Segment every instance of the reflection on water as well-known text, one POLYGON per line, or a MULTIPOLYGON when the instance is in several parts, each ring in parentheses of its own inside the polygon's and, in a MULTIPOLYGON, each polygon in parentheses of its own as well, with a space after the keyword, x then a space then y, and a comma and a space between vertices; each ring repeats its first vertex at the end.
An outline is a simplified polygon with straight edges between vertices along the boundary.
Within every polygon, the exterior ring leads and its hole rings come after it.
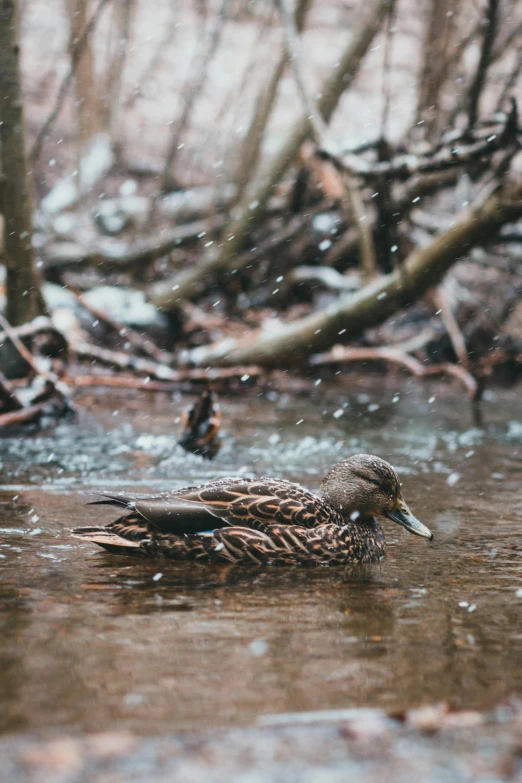
POLYGON ((85 398, 91 412, 44 435, 0 440, 3 467, 0 518, 3 531, 0 547, 0 723, 5 731, 61 726, 93 730, 119 725, 145 731, 222 724, 241 725, 264 713, 375 705, 394 710, 448 697, 459 707, 490 707, 512 693, 522 694, 522 583, 520 576, 522 501, 520 493, 522 431, 516 393, 502 392, 485 409, 486 430, 475 429, 461 392, 429 390, 406 384, 376 392, 317 388, 313 400, 279 396, 223 401, 223 415, 230 436, 217 460, 211 465, 175 447, 179 401, 162 396, 139 399, 113 398, 110 409, 85 398), (116 485, 165 488, 230 473, 281 475, 314 487, 331 463, 363 449, 388 458, 401 471, 405 496, 415 513, 436 533, 432 545, 386 522, 389 552, 385 563, 357 568, 242 568, 131 560, 111 556, 67 537, 68 527, 111 519, 111 511, 86 508, 76 490, 116 485))

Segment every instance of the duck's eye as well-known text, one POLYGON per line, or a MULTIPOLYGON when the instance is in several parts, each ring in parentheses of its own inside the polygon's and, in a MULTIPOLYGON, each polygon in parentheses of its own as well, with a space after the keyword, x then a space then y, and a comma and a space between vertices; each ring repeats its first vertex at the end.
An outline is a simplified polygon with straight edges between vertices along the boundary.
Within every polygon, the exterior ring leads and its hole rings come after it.
POLYGON ((367 481, 372 484, 379 488, 381 488, 381 485, 379 481, 375 479, 369 478, 367 478, 367 481))

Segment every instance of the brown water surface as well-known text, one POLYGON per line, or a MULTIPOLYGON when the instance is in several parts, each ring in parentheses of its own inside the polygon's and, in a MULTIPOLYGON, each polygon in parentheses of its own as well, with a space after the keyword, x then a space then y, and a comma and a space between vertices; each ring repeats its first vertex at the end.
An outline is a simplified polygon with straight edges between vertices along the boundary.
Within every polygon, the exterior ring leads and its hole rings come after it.
POLYGON ((316 387, 311 398, 273 394, 222 401, 224 428, 230 432, 220 456, 210 465, 175 446, 181 400, 163 396, 136 398, 86 395, 79 403, 80 418, 43 433, 14 432, 0 441, 2 484, 0 495, 0 723, 4 732, 66 727, 83 732, 117 727, 149 732, 227 724, 240 726, 271 713, 367 706, 396 710, 449 697, 457 707, 490 708, 512 694, 522 695, 522 412, 517 391, 496 391, 484 405, 485 426, 474 427, 467 403, 459 390, 380 380, 372 386, 316 387), (362 450, 390 459, 402 476, 405 496, 415 513, 436 535, 432 545, 387 522, 388 559, 368 568, 246 568, 121 559, 68 537, 69 527, 111 520, 112 510, 88 508, 77 491, 98 488, 164 489, 227 474, 280 475, 314 488, 332 463, 362 450))

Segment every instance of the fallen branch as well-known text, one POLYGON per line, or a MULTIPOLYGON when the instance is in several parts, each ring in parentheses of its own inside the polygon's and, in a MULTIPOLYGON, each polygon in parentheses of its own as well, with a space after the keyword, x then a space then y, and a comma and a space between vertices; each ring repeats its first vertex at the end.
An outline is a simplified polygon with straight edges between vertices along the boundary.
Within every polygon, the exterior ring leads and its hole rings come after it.
POLYGON ((33 405, 27 406, 13 411, 0 414, 0 428, 5 428, 31 422, 37 420, 42 414, 50 401, 46 400, 33 405))
POLYGON ((32 337, 47 332, 57 332, 50 318, 46 316, 39 316, 31 321, 17 327, 10 327, 10 331, 0 331, 0 345, 7 339, 11 339, 11 335, 13 334, 20 339, 32 337))
POLYGON ((516 104, 514 103, 502 130, 498 134, 490 133, 485 137, 468 143, 463 143, 458 146, 455 142, 441 148, 436 152, 420 156, 413 154, 400 154, 388 161, 369 161, 355 154, 339 156, 327 149, 318 149, 317 154, 324 159, 331 160, 339 169, 369 181, 382 178, 405 180, 415 175, 441 172, 454 167, 466 165, 485 156, 489 157, 515 140, 519 131, 516 104))
POLYGON ((309 362, 314 366, 318 366, 341 363, 375 361, 384 361, 389 363, 398 364, 404 367, 415 376, 421 377, 424 372, 424 367, 420 361, 401 350, 389 347, 377 347, 373 348, 361 347, 345 347, 340 345, 336 345, 328 352, 311 356, 309 362))
POLYGON ((91 344, 85 341, 75 339, 70 344, 71 350, 76 354, 78 358, 93 360, 105 365, 116 368, 120 370, 130 370, 158 380, 168 380, 174 382, 178 381, 179 377, 177 372, 166 365, 119 351, 112 350, 91 344))
POLYGON ((440 375, 450 375, 458 379, 465 387, 471 400, 477 401, 479 393, 479 383, 468 370, 460 366, 449 363, 443 363, 427 366, 415 358, 399 350, 387 347, 368 348, 348 347, 335 346, 332 350, 327 353, 310 357, 310 363, 317 366, 326 364, 356 362, 381 361, 401 365, 416 377, 423 378, 440 375))
MULTIPOLYGON (((14 329, 2 314, 0 314, 0 325, 6 335, 20 355, 33 371, 37 380, 41 379, 43 383, 43 389, 38 390, 32 400, 32 404, 22 407, 20 402, 11 390, 12 403, 16 409, 0 415, 0 426, 9 426, 35 420, 44 412, 49 412, 59 416, 73 409, 69 397, 69 389, 55 373, 41 369, 33 356, 20 339, 20 333, 28 331, 27 326, 14 329)), ((38 317, 31 325, 34 334, 36 333, 34 324, 37 323, 40 330, 50 322, 46 317, 38 317)), ((4 381, 3 386, 5 390, 10 391, 10 385, 4 381)))
MULTIPOLYGON (((197 381, 239 377, 255 377, 263 371, 256 366, 242 366, 230 368, 182 369, 178 370, 162 364, 121 352, 108 349, 93 345, 84 341, 75 340, 70 346, 79 358, 93 360, 101 364, 121 370, 129 370, 157 381, 168 381, 175 384, 185 381, 197 381)), ((90 385, 105 384, 106 376, 92 376, 97 379, 90 385)), ((115 381, 109 381, 106 385, 119 385, 119 379, 115 381)), ((150 381, 145 381, 145 385, 148 389, 150 381)))
POLYGON ((119 388, 127 388, 159 392, 171 392, 178 389, 181 382, 210 382, 229 381, 237 378, 245 382, 251 379, 255 379, 266 372, 261 368, 256 366, 244 366, 239 367, 228 368, 184 369, 177 371, 176 381, 164 381, 121 375, 81 375, 65 376, 64 380, 72 386, 81 387, 90 387, 101 386, 119 388))

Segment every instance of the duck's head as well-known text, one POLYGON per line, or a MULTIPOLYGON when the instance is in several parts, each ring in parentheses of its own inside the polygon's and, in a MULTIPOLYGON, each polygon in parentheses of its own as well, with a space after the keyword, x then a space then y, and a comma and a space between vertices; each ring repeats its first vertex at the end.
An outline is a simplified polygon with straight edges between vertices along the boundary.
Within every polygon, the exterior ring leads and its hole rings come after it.
POLYGON ((360 454, 351 457, 335 465, 326 476, 321 485, 321 494, 336 510, 353 519, 373 517, 386 517, 401 525, 413 534, 433 540, 433 533, 413 515, 402 497, 400 481, 393 467, 383 459, 372 455, 360 454))

